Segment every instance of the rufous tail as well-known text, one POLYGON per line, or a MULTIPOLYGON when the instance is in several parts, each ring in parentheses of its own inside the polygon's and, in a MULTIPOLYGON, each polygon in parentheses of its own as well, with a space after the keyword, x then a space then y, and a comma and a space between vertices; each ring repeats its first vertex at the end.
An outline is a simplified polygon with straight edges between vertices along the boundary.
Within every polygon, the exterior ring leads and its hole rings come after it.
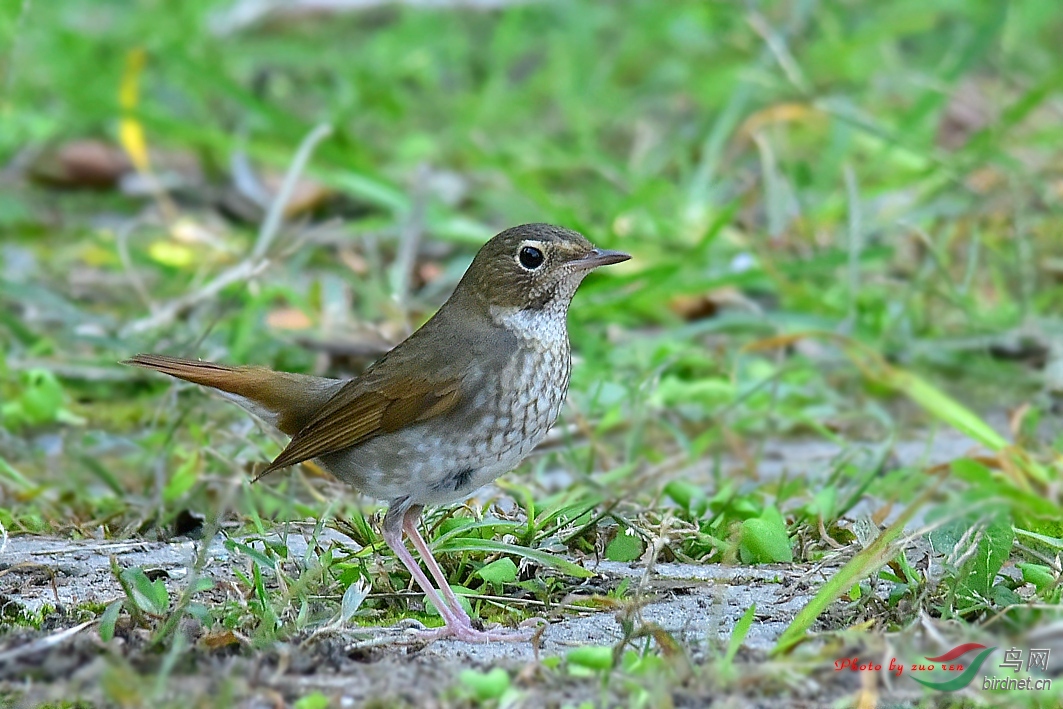
POLYGON ((237 367, 209 362, 152 354, 139 354, 121 363, 153 370, 184 380, 215 389, 233 401, 289 436, 297 434, 342 385, 343 381, 292 373, 274 371, 264 367, 252 366, 237 367))

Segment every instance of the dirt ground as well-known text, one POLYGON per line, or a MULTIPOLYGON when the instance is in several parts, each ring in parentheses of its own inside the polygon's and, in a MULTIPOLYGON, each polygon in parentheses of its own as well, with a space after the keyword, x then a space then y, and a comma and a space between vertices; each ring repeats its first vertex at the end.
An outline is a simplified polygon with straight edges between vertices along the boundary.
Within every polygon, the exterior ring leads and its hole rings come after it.
MULTIPOLYGON (((447 700, 447 689, 463 669, 501 666, 527 675, 542 657, 563 656, 575 646, 615 644, 623 635, 614 613, 598 612, 566 617, 547 626, 539 642, 472 644, 446 640, 423 644, 404 629, 378 629, 338 632, 298 642, 251 657, 222 652, 204 652, 185 681, 194 695, 214 692, 221 677, 235 678, 234 694, 248 698, 248 706, 272 706, 279 697, 290 699, 316 690, 342 698, 341 706, 359 706, 375 698, 423 707, 447 700)), ((639 612, 639 622, 657 624, 678 640, 695 662, 703 660, 713 638, 726 641, 739 617, 754 603, 759 610, 743 651, 750 657, 763 657, 795 614, 806 603, 826 572, 803 565, 744 567, 672 564, 657 564, 648 578, 640 565, 602 561, 595 569, 598 584, 614 585, 626 577, 641 585, 648 602, 639 612)), ((32 609, 46 604, 68 609, 91 602, 108 603, 123 594, 109 567, 112 554, 123 566, 140 566, 176 584, 188 571, 194 549, 194 542, 156 543, 141 542, 113 543, 22 537, 9 540, 4 556, 5 574, 0 579, 4 603, 32 609)), ((92 694, 122 660, 143 669, 160 659, 139 654, 136 637, 118 638, 107 644, 99 639, 94 623, 76 623, 72 617, 68 626, 7 636, 0 654, 0 679, 8 690, 23 689, 26 702, 92 694)), ((597 693, 593 682, 581 687, 539 687, 548 703, 594 697, 597 693)), ((206 572, 219 583, 231 578, 226 549, 215 539, 206 572)), ((287 537, 291 554, 303 553, 307 541, 297 533, 287 537)), ((330 530, 327 541, 340 536, 330 530)), ((188 628, 192 640, 199 629, 188 628)))
MULTIPOLYGON (((847 556, 822 564, 763 565, 752 567, 663 563, 652 566, 602 561, 592 566, 594 589, 614 588, 626 578, 643 601, 608 612, 565 613, 553 618, 537 642, 472 644, 443 640, 425 644, 406 628, 341 629, 300 638, 259 651, 235 646, 204 650, 201 627, 182 628, 192 648, 172 669, 171 689, 206 703, 228 691, 234 704, 251 707, 278 706, 315 691, 338 700, 333 706, 438 706, 470 701, 456 686, 460 672, 469 668, 506 667, 520 691, 519 706, 574 705, 586 700, 601 702, 610 692, 597 678, 562 677, 542 671, 544 658, 563 657, 576 646, 616 644, 623 636, 620 616, 661 627, 677 640, 690 664, 705 666, 719 656, 740 616, 755 603, 756 617, 737 660, 747 679, 722 693, 702 677, 665 690, 677 705, 702 706, 707 700, 766 706, 814 706, 855 696, 860 690, 859 678, 831 671, 831 665, 798 671, 799 679, 779 679, 794 668, 773 669, 767 653, 798 611, 847 556)), ((59 609, 40 631, 17 630, 0 638, 0 696, 20 707, 81 696, 94 701, 115 696, 115 683, 128 687, 131 706, 152 692, 150 687, 137 687, 130 677, 150 677, 168 658, 146 649, 146 636, 133 629, 105 644, 99 637, 96 622, 75 613, 87 604, 107 604, 123 595, 110 567, 112 556, 123 567, 140 566, 154 578, 163 578, 174 595, 190 571, 197 542, 189 540, 171 542, 79 540, 24 536, 7 539, 0 553, 0 598, 6 618, 19 609, 31 612, 48 605, 59 609)), ((791 470, 824 468, 838 451, 825 444, 793 442, 765 452, 759 474, 772 476, 791 470)), ((894 453, 899 464, 931 463, 971 452, 970 440, 947 432, 933 440, 897 444, 894 453)), ((220 536, 209 544, 205 572, 221 588, 233 579, 233 561, 220 536)), ((284 539, 292 557, 306 552, 308 533, 292 532, 284 539)), ((327 528, 317 541, 351 546, 355 542, 327 528)), ((900 707, 922 695, 912 689, 891 694, 900 707)), ((837 647, 838 658, 849 650, 837 647)))

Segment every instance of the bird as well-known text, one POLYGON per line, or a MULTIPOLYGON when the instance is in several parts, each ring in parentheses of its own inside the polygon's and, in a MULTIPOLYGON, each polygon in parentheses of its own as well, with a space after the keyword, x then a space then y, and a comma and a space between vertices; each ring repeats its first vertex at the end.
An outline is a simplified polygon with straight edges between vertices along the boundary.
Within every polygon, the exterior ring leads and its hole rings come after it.
POLYGON ((467 499, 474 491, 516 467, 542 441, 558 416, 570 383, 571 351, 567 328, 568 309, 579 284, 593 269, 629 260, 629 254, 597 248, 580 232, 535 222, 513 227, 496 234, 481 247, 450 297, 431 318, 357 377, 345 380, 274 371, 262 366, 234 366, 154 354, 139 354, 121 363, 150 369, 215 390, 292 440, 260 475, 312 460, 363 495, 388 503, 381 527, 384 540, 443 618, 443 627, 423 630, 431 639, 449 637, 471 642, 528 638, 528 633, 477 628, 455 594, 417 527, 424 506, 445 505, 467 499), (429 570, 426 576, 404 543, 405 533, 429 570))

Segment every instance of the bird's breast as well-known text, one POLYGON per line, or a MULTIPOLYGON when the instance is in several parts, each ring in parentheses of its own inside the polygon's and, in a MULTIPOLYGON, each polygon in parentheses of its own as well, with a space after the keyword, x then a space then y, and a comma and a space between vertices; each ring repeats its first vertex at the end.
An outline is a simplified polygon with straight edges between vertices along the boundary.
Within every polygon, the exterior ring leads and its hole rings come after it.
POLYGON ((471 364, 459 405, 446 413, 396 432, 374 438, 362 445, 327 457, 324 461, 329 469, 361 491, 379 499, 392 500, 405 497, 417 504, 442 504, 466 498, 473 491, 519 465, 543 439, 558 416, 568 388, 571 366, 566 334, 562 346, 541 346, 518 337, 517 346, 495 361, 471 364))

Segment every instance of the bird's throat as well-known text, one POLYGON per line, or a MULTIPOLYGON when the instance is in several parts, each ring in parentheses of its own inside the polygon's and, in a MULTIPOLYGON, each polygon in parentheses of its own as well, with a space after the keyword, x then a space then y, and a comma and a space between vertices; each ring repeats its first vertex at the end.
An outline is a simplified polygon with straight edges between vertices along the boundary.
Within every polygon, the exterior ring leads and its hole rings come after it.
POLYGON ((566 322, 566 308, 564 303, 558 303, 556 308, 551 304, 541 309, 491 306, 490 315, 494 322, 514 335, 523 342, 538 349, 555 348, 568 349, 568 340, 566 322))

